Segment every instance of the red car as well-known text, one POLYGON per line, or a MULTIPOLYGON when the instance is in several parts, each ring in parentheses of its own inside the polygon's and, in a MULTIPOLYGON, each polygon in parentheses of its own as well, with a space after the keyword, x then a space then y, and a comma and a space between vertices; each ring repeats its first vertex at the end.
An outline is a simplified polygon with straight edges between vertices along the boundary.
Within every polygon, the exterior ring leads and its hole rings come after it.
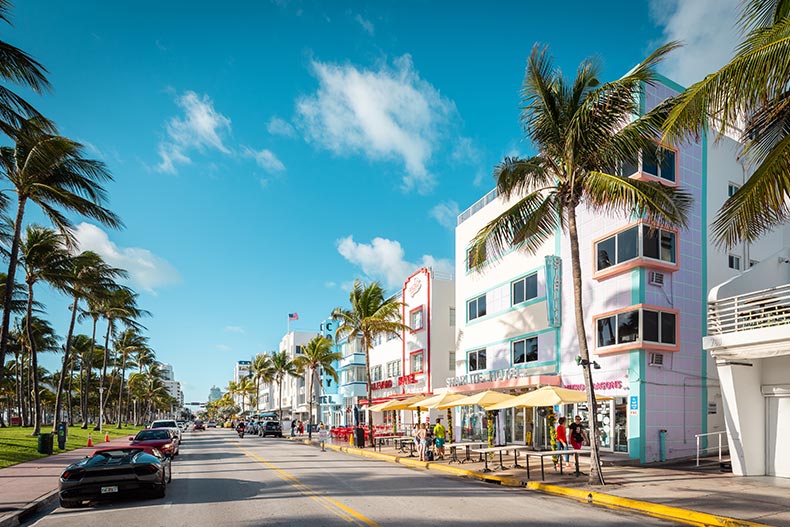
POLYGON ((137 435, 129 438, 130 442, 130 446, 150 447, 155 448, 161 452, 164 456, 173 457, 178 455, 178 439, 170 429, 144 429, 137 433, 137 435))

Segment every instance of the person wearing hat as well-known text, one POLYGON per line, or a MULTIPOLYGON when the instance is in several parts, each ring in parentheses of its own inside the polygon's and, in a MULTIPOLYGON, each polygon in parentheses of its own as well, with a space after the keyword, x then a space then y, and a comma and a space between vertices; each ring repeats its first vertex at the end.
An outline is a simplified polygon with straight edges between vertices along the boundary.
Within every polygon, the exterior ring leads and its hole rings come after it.
POLYGON ((444 446, 446 438, 446 430, 441 423, 441 418, 436 418, 436 424, 433 428, 434 441, 436 446, 437 454, 437 459, 444 459, 444 446))

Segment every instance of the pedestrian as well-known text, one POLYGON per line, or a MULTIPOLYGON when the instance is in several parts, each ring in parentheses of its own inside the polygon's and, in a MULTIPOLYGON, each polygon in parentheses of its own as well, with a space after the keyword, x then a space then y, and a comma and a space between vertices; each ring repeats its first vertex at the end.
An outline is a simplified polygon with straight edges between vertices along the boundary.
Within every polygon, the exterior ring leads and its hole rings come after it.
POLYGON ((318 426, 319 432, 319 441, 322 452, 325 452, 325 443, 327 439, 329 434, 329 433, 322 421, 318 426))
POLYGON ((427 428, 425 424, 421 423, 418 428, 415 438, 418 444, 418 453, 420 461, 427 461, 427 448, 428 444, 427 435, 427 428))
POLYGON ((298 431, 299 435, 303 435, 304 433, 304 423, 300 420, 299 419, 298 426, 298 431))
POLYGON ((584 443, 588 443, 587 437, 583 427, 581 417, 577 415, 575 418, 575 422, 569 425, 570 437, 570 442, 574 450, 579 450, 584 443))
POLYGON ((297 424, 296 420, 292 417, 291 422, 291 437, 294 437, 297 424))
MULTIPOLYGON (((557 450, 567 450, 568 446, 565 422, 566 424, 566 417, 560 417, 556 429, 556 438, 557 450)), ((570 468, 571 466, 569 462, 569 455, 565 456, 566 467, 570 468)), ((562 456, 558 456, 558 463, 562 464, 562 456)), ((555 463, 554 468, 557 469, 557 463, 555 463)))
POLYGON ((444 427, 441 423, 441 418, 436 418, 436 424, 433 428, 434 441, 436 446, 437 452, 437 459, 444 459, 444 446, 446 438, 446 431, 444 427))

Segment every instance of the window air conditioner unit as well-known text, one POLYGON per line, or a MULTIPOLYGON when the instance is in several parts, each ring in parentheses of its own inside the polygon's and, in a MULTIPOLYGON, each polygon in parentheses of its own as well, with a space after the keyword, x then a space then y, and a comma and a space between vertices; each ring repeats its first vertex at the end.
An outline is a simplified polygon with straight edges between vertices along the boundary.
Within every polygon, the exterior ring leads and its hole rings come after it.
POLYGON ((664 362, 664 355, 661 353, 650 353, 649 364, 651 366, 663 366, 664 362))
POLYGON ((650 285, 658 286, 660 287, 664 285, 664 277, 665 279, 664 273, 659 272, 655 271, 649 271, 648 281, 650 285))

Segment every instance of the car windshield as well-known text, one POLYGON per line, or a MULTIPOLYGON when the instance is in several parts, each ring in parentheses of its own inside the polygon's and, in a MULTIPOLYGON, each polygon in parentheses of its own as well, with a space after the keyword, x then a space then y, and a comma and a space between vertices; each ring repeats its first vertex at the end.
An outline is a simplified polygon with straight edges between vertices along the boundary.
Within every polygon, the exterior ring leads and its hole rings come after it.
POLYGON ((158 428, 169 428, 167 427, 177 428, 177 425, 175 421, 154 421, 151 425, 151 429, 158 428))
POLYGON ((138 433, 135 439, 139 441, 150 440, 159 440, 170 439, 170 434, 168 430, 162 429, 151 429, 149 430, 143 430, 138 433))

